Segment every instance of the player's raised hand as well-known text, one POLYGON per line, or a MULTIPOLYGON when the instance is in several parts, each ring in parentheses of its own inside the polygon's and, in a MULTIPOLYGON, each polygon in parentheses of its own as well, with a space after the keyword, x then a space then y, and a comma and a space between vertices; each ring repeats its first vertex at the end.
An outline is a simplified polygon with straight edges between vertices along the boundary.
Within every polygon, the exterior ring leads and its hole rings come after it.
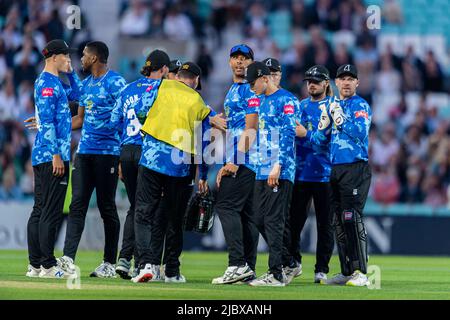
POLYGON ((307 130, 297 119, 296 122, 296 136, 301 138, 306 136, 307 132, 307 130))
POLYGON ((32 130, 37 130, 38 128, 36 118, 37 117, 33 116, 31 117, 30 117, 25 120, 24 119, 25 126, 27 129, 32 130))
POLYGON ((227 127, 227 122, 226 118, 223 117, 223 113, 221 113, 209 118, 211 126, 222 131, 226 131, 227 127))

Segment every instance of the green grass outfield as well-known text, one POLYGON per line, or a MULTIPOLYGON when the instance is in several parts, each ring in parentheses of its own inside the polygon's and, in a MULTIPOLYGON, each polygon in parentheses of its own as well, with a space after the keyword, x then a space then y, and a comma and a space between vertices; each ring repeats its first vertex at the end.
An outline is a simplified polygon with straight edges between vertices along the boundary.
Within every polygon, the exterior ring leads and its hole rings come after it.
MULTIPOLYGON (((262 299, 299 300, 356 299, 450 299, 450 257, 423 257, 371 256, 369 265, 378 265, 381 271, 381 289, 375 289, 317 285, 313 283, 313 275, 314 255, 305 255, 303 263, 303 275, 295 279, 289 286, 276 288, 264 287, 256 288, 244 285, 227 285, 217 286, 211 285, 211 279, 222 274, 226 266, 227 257, 226 253, 184 252, 181 257, 182 265, 182 273, 187 277, 187 283, 182 284, 149 283, 137 284, 120 279, 107 279, 89 278, 89 273, 100 263, 102 256, 102 252, 78 252, 77 263, 81 269, 81 290, 67 290, 66 280, 30 279, 25 276, 27 261, 27 251, 0 250, 0 299, 159 299, 210 299, 239 300, 262 299)), ((259 276, 267 269, 267 254, 259 254, 257 270, 259 276)), ((339 271, 337 256, 333 256, 330 275, 339 271)))

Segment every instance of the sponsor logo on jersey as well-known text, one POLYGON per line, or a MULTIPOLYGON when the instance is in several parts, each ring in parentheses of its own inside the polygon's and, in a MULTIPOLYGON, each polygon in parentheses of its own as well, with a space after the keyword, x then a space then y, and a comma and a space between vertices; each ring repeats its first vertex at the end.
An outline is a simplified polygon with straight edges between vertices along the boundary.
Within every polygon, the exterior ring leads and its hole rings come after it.
POLYGON ((294 114, 294 106, 292 105, 285 105, 283 109, 285 115, 286 114, 294 114))
POLYGON ((42 91, 42 96, 45 97, 49 97, 53 96, 54 90, 53 88, 43 88, 42 91))
POLYGON ((255 107, 259 107, 260 105, 260 99, 258 98, 252 98, 248 100, 248 107, 252 108, 255 107))
POLYGON ((368 117, 369 117, 367 112, 363 110, 359 110, 361 111, 357 111, 353 114, 355 114, 355 118, 364 117, 362 118, 368 119, 368 117))

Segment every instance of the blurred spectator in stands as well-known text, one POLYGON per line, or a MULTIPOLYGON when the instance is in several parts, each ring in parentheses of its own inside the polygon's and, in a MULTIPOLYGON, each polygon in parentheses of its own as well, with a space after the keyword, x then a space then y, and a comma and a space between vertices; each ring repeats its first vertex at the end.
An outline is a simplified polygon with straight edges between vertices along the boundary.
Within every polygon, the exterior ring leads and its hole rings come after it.
POLYGON ((7 80, 0 90, 0 121, 14 120, 18 117, 19 113, 18 104, 14 89, 13 83, 11 79, 7 79, 7 80))
POLYGON ((350 1, 344 0, 345 1, 340 1, 339 6, 339 14, 337 18, 337 21, 336 30, 347 30, 351 31, 353 27, 353 23, 352 6, 350 1))
POLYGON ((335 76, 337 71, 337 67, 338 67, 344 64, 353 64, 353 59, 349 52, 345 43, 340 43, 335 47, 333 59, 334 59, 334 68, 329 68, 330 74, 333 78, 335 76))
POLYGON ((308 21, 307 12, 305 6, 304 0, 293 0, 291 9, 292 15, 292 23, 294 28, 305 29, 306 29, 308 25, 308 21))
POLYGON ((0 36, 0 83, 2 83, 6 76, 8 71, 8 69, 6 57, 6 50, 4 41, 0 36))
POLYGON ((390 24, 398 25, 403 23, 403 17, 402 10, 397 0, 386 0, 384 3, 382 13, 384 19, 390 24))
MULTIPOLYGON (((17 29, 15 24, 13 23, 7 22, 2 32, 1 36, 4 42, 5 47, 6 51, 13 52, 19 47, 22 41, 22 36, 17 29)), ((12 64, 13 63, 8 63, 8 65, 12 64)))
POLYGON ((26 50, 22 56, 19 64, 15 65, 13 72, 14 72, 14 84, 17 88, 23 81, 31 81, 33 84, 37 76, 36 65, 32 63, 33 62, 29 60, 34 58, 31 51, 26 50))
POLYGON ((202 77, 206 82, 208 79, 210 74, 214 67, 213 60, 209 52, 209 51, 204 43, 199 44, 198 53, 196 60, 197 65, 201 68, 202 72, 202 77))
POLYGON ((288 78, 293 69, 297 69, 299 72, 306 71, 305 63, 305 54, 308 47, 307 47, 306 43, 303 38, 297 37, 294 42, 293 46, 287 49, 287 50, 282 56, 280 60, 281 64, 285 67, 286 72, 283 71, 288 78))
POLYGON ((294 94, 299 97, 305 96, 302 92, 302 77, 303 79, 302 73, 298 70, 293 70, 290 75, 289 78, 288 85, 286 89, 293 93, 294 94))
POLYGON ((353 25, 352 29, 353 31, 356 35, 360 35, 364 33, 364 32, 368 33, 367 26, 367 18, 368 16, 365 4, 364 5, 363 0, 352 0, 353 6, 353 25))
POLYGON ((245 43, 253 49, 254 53, 254 60, 260 61, 268 57, 275 57, 275 52, 278 51, 274 42, 268 36, 267 28, 263 28, 254 31, 251 37, 245 40, 245 43))
POLYGON ((385 204, 390 204, 395 202, 398 200, 400 193, 400 184, 397 177, 395 170, 395 155, 389 159, 389 164, 384 166, 380 167, 378 174, 374 174, 373 185, 374 183, 373 192, 373 196, 374 200, 380 203, 385 204))
POLYGON ((408 92, 413 91, 417 91, 421 90, 423 86, 423 82, 421 73, 424 68, 422 61, 416 56, 413 45, 409 45, 406 49, 406 52, 402 59, 401 66, 403 77, 402 81, 403 83, 403 91, 408 92))
POLYGON ((33 196, 34 190, 34 177, 32 164, 30 160, 32 159, 28 160, 25 166, 25 170, 24 174, 20 177, 20 181, 19 185, 20 185, 21 192, 24 196, 29 197, 33 196))
POLYGON ((305 59, 304 63, 307 68, 316 64, 322 64, 326 66, 329 70, 333 68, 334 63, 333 58, 330 53, 331 53, 331 47, 325 38, 322 31, 321 27, 317 26, 313 26, 309 28, 310 38, 310 42, 306 50, 304 59, 305 59))
POLYGON ((406 148, 408 157, 413 156, 423 159, 427 153, 428 145, 427 141, 421 134, 421 130, 419 126, 414 124, 408 128, 405 136, 403 142, 406 148))
POLYGON ((373 70, 376 66, 378 61, 378 54, 377 50, 375 46, 375 42, 376 42, 374 38, 368 34, 364 34, 358 38, 357 42, 357 46, 355 49, 354 56, 355 64, 360 68, 364 68, 373 70))
POLYGON ((163 23, 163 28, 164 32, 171 40, 178 41, 182 41, 189 40, 193 35, 193 26, 188 16, 181 12, 180 11, 179 7, 175 6, 171 6, 168 11, 163 23))
POLYGON ((400 146, 398 141, 396 138, 395 125, 392 123, 387 123, 381 128, 380 133, 380 138, 375 139, 372 143, 372 164, 378 166, 382 167, 387 166, 388 162, 392 157, 397 155, 400 146))
POLYGON ((383 95, 392 95, 400 91, 401 87, 401 76, 399 72, 394 68, 393 63, 390 56, 386 55, 382 55, 380 62, 381 70, 377 73, 376 78, 376 88, 378 92, 383 95))
POLYGON ((442 119, 439 116, 438 108, 435 106, 431 106, 427 109, 426 126, 430 132, 435 132, 438 128, 441 123, 442 119))
POLYGON ((223 42, 222 37, 223 30, 226 28, 227 24, 227 12, 226 1, 224 0, 214 0, 212 4, 212 14, 211 21, 212 25, 216 32, 217 38, 217 44, 219 48, 221 47, 223 42))
POLYGON ((0 187, 0 200, 18 200, 22 198, 22 193, 19 186, 18 187, 17 182, 13 164, 11 164, 3 170, 2 179, 0 187))
POLYGON ((42 32, 35 28, 34 24, 30 22, 29 22, 25 24, 24 29, 24 36, 27 37, 32 38, 33 44, 39 52, 41 52, 47 42, 45 36, 42 32))
POLYGON ((144 0, 130 0, 130 7, 127 8, 121 19, 120 24, 120 33, 124 35, 131 36, 138 36, 145 35, 149 31, 150 21, 150 12, 144 0))
POLYGON ((442 92, 444 89, 443 74, 440 66, 434 55, 433 51, 429 50, 426 54, 424 61, 423 77, 424 87, 423 89, 427 92, 442 92))
POLYGON ((23 38, 23 42, 21 48, 20 46, 18 50, 14 56, 13 61, 15 66, 21 65, 26 58, 30 64, 36 65, 40 59, 39 53, 37 49, 34 44, 33 38, 29 37, 31 36, 27 36, 23 38))
POLYGON ((50 18, 45 24, 43 28, 44 32, 47 36, 48 41, 49 40, 56 39, 64 39, 64 32, 65 26, 61 20, 60 17, 59 13, 57 9, 53 9, 51 13, 50 18))
POLYGON ((402 58, 395 53, 394 52, 393 48, 391 43, 388 43, 383 54, 383 56, 387 56, 391 59, 393 67, 398 71, 401 71, 402 67, 402 58))
POLYGON ((309 11, 308 15, 309 15, 310 19, 309 23, 313 25, 319 25, 323 28, 327 30, 337 30, 337 24, 338 14, 337 9, 333 6, 333 2, 330 0, 316 0, 313 4, 309 11))
POLYGON ((447 204, 446 193, 446 189, 440 180, 438 175, 434 173, 428 173, 423 183, 423 191, 424 189, 426 194, 425 196, 424 203, 433 207, 443 206, 447 204))
POLYGON ((420 203, 424 200, 424 195, 421 186, 421 174, 419 169, 414 167, 410 167, 407 171, 407 180, 406 184, 402 186, 402 189, 399 201, 403 203, 420 203))
POLYGON ((375 47, 375 40, 370 34, 366 33, 360 36, 357 41, 357 46, 354 53, 354 61, 358 71, 359 78, 358 94, 366 100, 370 104, 372 104, 372 95, 375 85, 375 72, 378 60, 378 53, 375 47))
POLYGON ((265 31, 268 26, 268 21, 266 8, 264 6, 262 2, 256 2, 251 4, 246 15, 244 24, 245 28, 245 34, 247 37, 251 37, 261 33, 261 31, 265 31))

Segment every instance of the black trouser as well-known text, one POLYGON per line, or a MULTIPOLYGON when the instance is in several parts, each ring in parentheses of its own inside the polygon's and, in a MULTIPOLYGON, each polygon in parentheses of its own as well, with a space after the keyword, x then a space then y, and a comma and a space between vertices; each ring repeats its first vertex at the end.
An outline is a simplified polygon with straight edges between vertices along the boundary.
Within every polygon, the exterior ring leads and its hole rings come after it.
POLYGON ((42 265, 46 269, 56 265, 56 260, 54 254, 54 248, 56 240, 58 228, 63 217, 63 210, 69 177, 69 162, 64 162, 65 171, 63 177, 57 177, 53 175, 53 167, 52 162, 48 162, 37 165, 33 167, 35 184, 34 189, 35 194, 34 199, 34 206, 27 225, 27 237, 29 257, 30 264, 37 269, 42 265))
POLYGON ((278 280, 282 281, 282 268, 283 264, 282 258, 284 233, 288 217, 293 185, 289 180, 279 180, 279 185, 276 191, 267 185, 267 180, 257 180, 255 183, 255 196, 254 200, 255 220, 259 231, 267 243, 269 248, 269 272, 273 274, 278 280))
MULTIPOLYGON (((122 246, 119 257, 130 261, 134 255, 136 268, 139 264, 137 260, 137 252, 135 244, 134 219, 135 215, 135 196, 137 187, 138 171, 142 148, 140 145, 124 145, 122 148, 120 158, 123 179, 130 205, 130 209, 128 210, 124 226, 122 246)), ((152 225, 152 236, 154 240, 152 243, 152 261, 160 260, 163 253, 163 251, 167 229, 167 217, 165 201, 161 201, 155 219, 158 221, 152 225)), ((166 255, 162 263, 166 264, 166 255)))
POLYGON ((363 221, 363 210, 366 202, 371 180, 371 168, 367 162, 356 162, 356 163, 337 165, 333 166, 331 171, 330 182, 332 190, 331 195, 331 208, 334 213, 334 217, 336 232, 336 239, 341 267, 342 274, 347 276, 358 270, 364 273, 367 273, 367 237, 365 227, 363 221))
POLYGON ((180 264, 179 259, 183 246, 183 231, 182 227, 184 215, 190 195, 192 189, 190 184, 192 180, 190 176, 184 177, 173 177, 162 174, 139 165, 138 182, 136 195, 135 218, 135 226, 136 244, 138 251, 138 260, 142 268, 146 264, 160 264, 161 258, 156 261, 151 259, 157 258, 152 252, 155 240, 152 234, 153 224, 157 223, 155 218, 162 199, 162 191, 166 200, 167 210, 163 210, 167 215, 168 224, 166 244, 167 249, 166 251, 167 259, 165 272, 168 277, 176 276, 179 272, 179 268, 180 264))
POLYGON ((329 182, 295 182, 293 189, 289 218, 289 222, 285 231, 285 244, 283 261, 283 265, 288 266, 294 263, 302 263, 302 257, 300 251, 300 243, 301 233, 305 224, 313 199, 317 225, 317 243, 315 272, 329 273, 329 263, 334 248, 333 217, 330 205, 331 188, 329 182))
POLYGON ((247 263, 254 271, 256 264, 257 248, 259 235, 255 224, 253 206, 253 195, 255 179, 255 173, 241 164, 237 172, 236 177, 226 176, 222 178, 219 190, 218 190, 216 203, 214 209, 216 214, 219 216, 228 250, 229 256, 228 266, 241 266, 247 263))
POLYGON ((124 145, 121 150, 120 161, 123 179, 130 205, 124 224, 122 246, 119 256, 119 258, 124 258, 129 261, 131 260, 133 256, 136 257, 134 223, 135 201, 139 161, 141 156, 141 145, 124 145))
POLYGON ((104 255, 104 261, 112 264, 116 264, 120 226, 120 222, 116 208, 115 199, 118 177, 118 167, 119 157, 111 155, 77 154, 74 163, 72 174, 72 197, 64 247, 64 255, 68 256, 75 259, 78 246, 83 232, 90 199, 94 188, 96 189, 97 203, 104 225, 105 240, 104 255))

